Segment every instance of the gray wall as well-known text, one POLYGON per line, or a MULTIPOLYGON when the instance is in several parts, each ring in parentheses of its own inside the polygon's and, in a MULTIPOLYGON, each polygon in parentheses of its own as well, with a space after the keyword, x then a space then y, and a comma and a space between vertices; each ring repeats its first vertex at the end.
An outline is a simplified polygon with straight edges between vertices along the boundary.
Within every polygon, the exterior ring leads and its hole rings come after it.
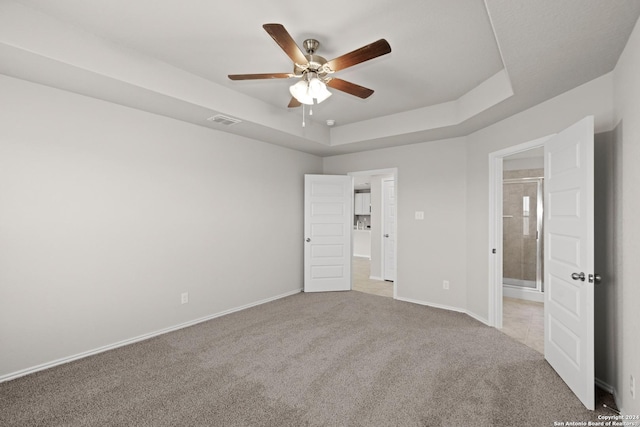
POLYGON ((466 244, 465 216, 466 212, 465 165, 465 138, 453 139, 324 158, 324 173, 335 174, 398 167, 397 186, 397 252, 398 267, 397 272, 398 298, 463 310, 466 306, 465 248, 466 244), (425 211, 425 220, 414 220, 414 211, 425 211), (450 289, 445 291, 442 287, 442 280, 450 280, 450 289))
POLYGON ((618 173, 620 165, 616 163, 616 135, 620 129, 595 135, 594 142, 595 157, 594 162, 594 218, 595 224, 594 235, 596 244, 594 250, 595 271, 603 277, 602 282, 594 287, 595 309, 595 318, 594 331, 596 344, 595 349, 595 363, 596 377, 612 385, 617 382, 618 363, 616 357, 620 342, 621 332, 621 326, 618 320, 618 305, 617 301, 620 285, 616 272, 615 264, 620 255, 615 242, 620 238, 619 230, 618 215, 620 208, 620 195, 618 191, 620 184, 618 173))
POLYGON ((610 245, 615 249, 616 257, 613 263, 613 271, 611 287, 615 289, 611 298, 613 308, 617 315, 615 322, 607 327, 609 335, 615 335, 611 360, 615 360, 616 380, 614 384, 618 392, 620 405, 626 414, 640 414, 640 307, 640 288, 638 284, 640 276, 640 223, 637 216, 640 211, 639 185, 640 181, 640 170, 638 163, 640 156, 640 77, 640 24, 636 23, 635 28, 614 70, 614 97, 616 130, 613 137, 612 156, 612 164, 614 175, 612 197, 614 204, 614 242, 610 245), (630 396, 629 385, 631 374, 635 377, 636 394, 635 399, 630 396))
POLYGON ((303 174, 321 172, 321 158, 0 75, 3 110, 0 116, 0 350, 0 377, 222 312, 302 289, 303 274, 303 174), (189 304, 180 305, 180 293, 189 292, 189 304))
POLYGON ((615 388, 620 406, 627 413, 640 414, 640 397, 630 398, 629 375, 640 381, 640 318, 637 307, 640 300, 640 224, 637 220, 640 143, 640 31, 637 24, 614 72, 465 137, 321 159, 311 156, 1 76, 0 88, 6 108, 0 116, 0 347, 0 376, 300 289, 302 277, 302 174, 307 173, 339 173, 398 167, 398 297, 408 300, 459 309, 485 321, 488 317, 488 156, 491 152, 558 132, 588 115, 596 116, 596 133, 614 130, 608 142, 595 147, 608 155, 601 186, 611 209, 596 214, 607 221, 606 253, 596 255, 606 274, 605 296, 596 337, 598 377, 615 388), (179 305, 179 293, 189 291, 191 303, 179 305), (424 222, 413 219, 417 210, 426 212, 424 222), (442 280, 450 280, 451 290, 442 290, 442 280), (270 250, 277 240, 279 251, 270 250))
POLYGON ((557 133, 589 115, 595 115, 596 132, 611 130, 613 113, 612 74, 607 74, 561 95, 476 132, 467 137, 467 226, 467 281, 469 285, 467 290, 468 310, 488 320, 488 288, 490 243, 488 230, 489 218, 489 154, 496 151, 557 133))
MULTIPOLYGON (((387 167, 398 167, 398 297, 438 306, 452 306, 488 323, 489 207, 489 153, 559 132, 588 115, 595 115, 596 132, 605 134, 613 128, 613 74, 608 74, 573 90, 465 137, 355 154, 324 158, 325 173, 338 173, 387 167), (412 218, 415 210, 425 210, 426 219, 423 223, 412 218), (452 278, 452 292, 442 291, 442 279, 452 278), (464 217, 460 218, 460 209, 465 211, 464 217)), ((597 300, 596 315, 607 320, 596 329, 596 373, 599 380, 620 392, 629 390, 621 378, 630 375, 630 361, 640 365, 637 354, 629 353, 618 334, 631 333, 621 326, 623 320, 629 322, 630 312, 620 313, 624 301, 614 295, 605 300, 597 300), (627 367, 624 371, 619 367, 623 353, 627 355, 627 367)), ((634 169, 621 175, 614 159, 608 167, 600 157, 596 164, 596 172, 610 177, 608 193, 597 187, 601 197, 608 197, 617 204, 621 203, 620 185, 624 188, 623 182, 640 182, 634 169)), ((615 230, 606 245, 610 246, 621 237, 620 218, 608 218, 615 230)), ((615 143, 609 147, 620 163, 620 148, 615 143)), ((607 137, 598 135, 595 146, 600 150, 607 137)), ((626 258, 633 254, 640 257, 640 249, 627 249, 626 258)), ((601 238, 603 224, 599 222, 602 215, 598 213, 597 233, 601 238)), ((607 262, 619 264, 619 259, 611 262, 612 252, 607 250, 607 262)), ((620 275, 618 264, 612 275, 620 275)), ((628 100, 637 109, 638 101, 628 100)), ((635 291, 627 288, 627 296, 635 291)), ((601 254, 597 265, 603 264, 601 254)), ((634 296, 635 305, 640 298, 634 296)))

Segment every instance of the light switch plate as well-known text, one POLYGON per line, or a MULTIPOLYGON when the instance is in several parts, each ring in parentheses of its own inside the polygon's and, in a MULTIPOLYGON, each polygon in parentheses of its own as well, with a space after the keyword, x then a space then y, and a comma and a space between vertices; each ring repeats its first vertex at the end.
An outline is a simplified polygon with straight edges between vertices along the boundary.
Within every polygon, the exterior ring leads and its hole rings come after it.
POLYGON ((415 211, 415 219, 418 220, 424 220, 424 211, 415 211))

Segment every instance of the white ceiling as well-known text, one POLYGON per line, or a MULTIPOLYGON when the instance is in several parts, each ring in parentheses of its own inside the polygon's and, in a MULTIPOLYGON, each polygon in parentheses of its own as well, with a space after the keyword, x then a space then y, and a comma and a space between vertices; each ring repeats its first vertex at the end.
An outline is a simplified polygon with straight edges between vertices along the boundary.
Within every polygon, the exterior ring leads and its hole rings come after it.
POLYGON ((164 115, 320 155, 330 155, 463 135, 488 125, 573 88, 612 70, 640 13, 640 0, 405 0, 397 2, 386 0, 325 1, 317 8, 307 2, 280 0, 276 2, 241 0, 232 2, 145 0, 25 0, 17 2, 1 0, 0 5, 0 73, 26 79, 164 115), (290 80, 230 81, 227 74, 291 72, 291 61, 262 28, 265 23, 282 23, 299 45, 308 37, 320 40, 319 55, 331 59, 384 37, 391 45, 392 53, 339 72, 335 76, 376 90, 366 101, 334 90, 332 97, 314 108, 305 128, 301 127, 302 109, 288 109, 290 80), (244 121, 227 128, 205 120, 218 112, 244 121), (335 119, 334 128, 326 127, 326 119, 335 119))

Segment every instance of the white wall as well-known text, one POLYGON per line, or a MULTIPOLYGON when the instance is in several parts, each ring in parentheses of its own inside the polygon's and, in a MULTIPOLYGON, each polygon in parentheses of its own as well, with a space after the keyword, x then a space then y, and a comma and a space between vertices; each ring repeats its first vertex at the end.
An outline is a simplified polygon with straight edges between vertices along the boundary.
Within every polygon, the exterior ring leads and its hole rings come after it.
POLYGON ((522 158, 512 159, 508 158, 504 159, 503 164, 503 171, 523 170, 530 169, 544 169, 544 156, 542 155, 539 157, 522 158))
POLYGON ((301 289, 303 274, 303 174, 321 172, 321 158, 8 77, 0 76, 0 301, 0 379, 14 373, 153 332, 301 289), (189 304, 180 305, 180 293, 189 292, 189 304))
POLYGON ((397 231, 397 286, 398 298, 429 304, 464 310, 466 306, 465 247, 466 243, 465 168, 465 138, 452 139, 324 158, 324 173, 335 174, 377 169, 398 168, 397 185, 397 212, 398 216, 397 231), (425 220, 414 220, 414 211, 425 211, 425 220), (450 290, 442 290, 442 280, 450 280, 450 290))
POLYGON ((616 388, 618 392, 619 404, 626 414, 640 414, 640 285, 640 225, 639 220, 640 204, 638 187, 640 183, 640 170, 638 164, 640 154, 640 22, 635 27, 614 71, 614 98, 616 131, 614 135, 614 164, 620 165, 618 177, 620 184, 615 195, 617 201, 616 205, 621 207, 620 218, 622 222, 621 227, 616 230, 617 248, 621 256, 615 264, 616 278, 616 308, 618 315, 618 339, 615 343, 615 361, 617 365, 616 388), (636 398, 632 398, 629 390, 630 374, 636 378, 636 398))

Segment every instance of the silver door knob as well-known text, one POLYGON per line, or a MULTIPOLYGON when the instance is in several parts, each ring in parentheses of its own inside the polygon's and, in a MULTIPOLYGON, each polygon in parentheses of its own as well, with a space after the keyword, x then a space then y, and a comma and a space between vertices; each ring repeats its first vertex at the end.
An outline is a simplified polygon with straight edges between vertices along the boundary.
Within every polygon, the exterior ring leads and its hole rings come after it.
POLYGON ((572 273, 571 277, 572 277, 573 280, 578 280, 585 281, 585 277, 586 277, 584 272, 580 272, 582 273, 572 273))
POLYGON ((387 238, 389 237, 389 234, 384 234, 384 237, 387 238))
POLYGON ((306 238, 306 242, 310 242, 312 240, 310 238, 306 238))

